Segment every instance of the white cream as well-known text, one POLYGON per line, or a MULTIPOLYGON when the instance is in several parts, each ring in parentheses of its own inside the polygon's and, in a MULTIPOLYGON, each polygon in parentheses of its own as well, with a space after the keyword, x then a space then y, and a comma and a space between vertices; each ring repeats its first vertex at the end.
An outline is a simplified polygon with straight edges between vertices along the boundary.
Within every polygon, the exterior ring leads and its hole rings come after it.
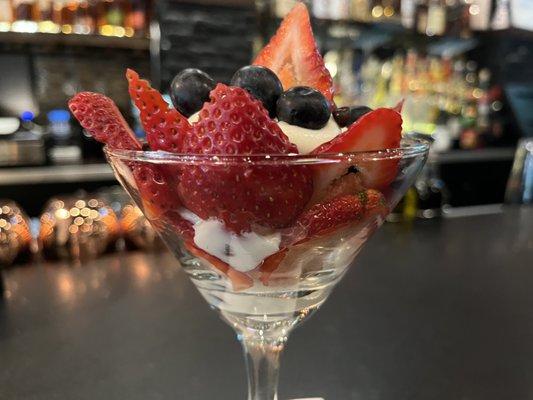
POLYGON ((279 232, 274 234, 265 235, 261 235, 254 232, 248 232, 241 235, 237 235, 227 230, 222 222, 214 218, 203 220, 189 210, 184 209, 179 212, 183 218, 191 222, 195 231, 194 242, 196 246, 214 256, 225 262, 237 270, 243 272, 247 272, 255 268, 267 257, 277 252, 280 248, 281 236, 279 232))
POLYGON ((289 124, 283 121, 278 122, 279 126, 288 137, 291 142, 297 146, 300 154, 307 154, 322 144, 331 140, 341 133, 341 130, 332 116, 326 125, 322 128, 317 130, 309 129, 289 124))
POLYGON ((200 117, 200 113, 199 111, 193 114, 188 118, 188 122, 192 124, 198 122, 198 121, 200 117))

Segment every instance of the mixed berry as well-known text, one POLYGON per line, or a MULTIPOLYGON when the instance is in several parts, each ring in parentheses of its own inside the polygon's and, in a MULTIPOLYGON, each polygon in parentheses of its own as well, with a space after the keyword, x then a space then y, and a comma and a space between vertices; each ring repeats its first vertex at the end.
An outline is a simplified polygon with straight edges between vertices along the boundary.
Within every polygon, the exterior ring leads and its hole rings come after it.
MULTIPOLYGON (((333 82, 315 43, 306 7, 299 2, 287 16, 270 42, 259 54, 253 64, 242 68, 235 73, 229 85, 215 82, 208 74, 197 69, 187 69, 177 74, 169 87, 173 107, 154 89, 133 70, 126 71, 130 96, 139 110, 147 141, 143 146, 136 138, 111 99, 99 94, 81 92, 69 101, 69 107, 82 126, 96 139, 113 149, 162 151, 193 155, 280 155, 299 154, 299 149, 281 129, 280 122, 299 127, 309 134, 317 134, 333 120, 339 133, 317 147, 310 154, 335 154, 396 148, 400 146, 402 118, 397 110, 385 108, 373 110, 363 106, 336 108, 333 99, 333 82)), ((379 162, 361 160, 355 165, 251 165, 245 168, 239 165, 220 167, 205 165, 154 164, 137 161, 128 162, 134 182, 124 182, 137 187, 145 212, 154 223, 164 223, 180 234, 186 247, 191 254, 208 262, 231 280, 235 289, 243 289, 253 284, 253 274, 242 272, 196 245, 193 223, 185 218, 179 210, 187 210, 201 220, 217 219, 231 235, 244 235, 254 230, 265 231, 283 230, 284 234, 278 251, 262 260, 254 270, 265 285, 290 248, 329 234, 340 228, 376 215, 384 216, 388 209, 383 193, 396 176, 399 161, 392 159, 379 162)))

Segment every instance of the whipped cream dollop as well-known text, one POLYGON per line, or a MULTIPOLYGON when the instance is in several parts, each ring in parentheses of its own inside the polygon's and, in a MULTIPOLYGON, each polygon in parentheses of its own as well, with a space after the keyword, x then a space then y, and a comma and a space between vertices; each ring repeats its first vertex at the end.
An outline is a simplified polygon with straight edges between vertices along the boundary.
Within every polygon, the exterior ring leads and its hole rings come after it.
POLYGON ((292 143, 296 145, 300 154, 307 154, 322 144, 331 140, 341 133, 341 129, 337 124, 332 115, 327 124, 323 127, 317 130, 304 128, 299 126, 289 124, 283 121, 277 122, 282 131, 286 134, 290 141, 292 143))
POLYGON ((223 222, 215 218, 210 218, 205 221, 189 210, 183 209, 180 212, 182 217, 192 223, 195 233, 194 238, 194 242, 197 247, 203 250, 225 262, 235 269, 242 272, 247 272, 252 270, 258 266, 265 258, 275 253, 280 249, 281 235, 279 232, 266 235, 262 235, 255 232, 248 232, 238 235, 226 229, 223 222))

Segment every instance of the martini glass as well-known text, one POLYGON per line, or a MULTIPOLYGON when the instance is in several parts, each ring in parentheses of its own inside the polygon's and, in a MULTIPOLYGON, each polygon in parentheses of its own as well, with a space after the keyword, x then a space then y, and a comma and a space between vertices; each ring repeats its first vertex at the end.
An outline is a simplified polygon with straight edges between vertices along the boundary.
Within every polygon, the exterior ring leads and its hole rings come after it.
MULTIPOLYGON (((244 350, 248 375, 248 400, 276 400, 280 357, 291 331, 321 306, 352 263, 364 244, 412 184, 427 158, 429 146, 423 139, 404 138, 399 148, 368 152, 316 155, 184 155, 162 152, 117 150, 106 148, 106 155, 118 179, 145 214, 209 305, 235 330, 244 350), (134 169, 140 167, 156 168, 161 175, 178 179, 181 171, 197 169, 198 174, 217 174, 221 180, 219 189, 236 183, 230 178, 242 173, 252 173, 268 168, 273 176, 302 171, 319 169, 332 175, 339 175, 356 170, 361 171, 385 168, 394 174, 390 184, 380 188, 384 201, 378 209, 363 213, 361 217, 336 226, 325 233, 310 238, 306 236, 308 226, 296 223, 292 226, 275 229, 252 225, 255 238, 260 237, 265 240, 240 240, 236 235, 222 230, 215 220, 210 222, 211 229, 195 229, 194 237, 184 229, 184 219, 197 223, 199 219, 182 205, 179 198, 162 212, 155 213, 136 183, 134 169), (277 252, 267 249, 273 244, 281 250, 277 252)), ((175 186, 176 182, 159 179, 161 186, 175 186)), ((217 195, 206 190, 205 196, 217 195)))

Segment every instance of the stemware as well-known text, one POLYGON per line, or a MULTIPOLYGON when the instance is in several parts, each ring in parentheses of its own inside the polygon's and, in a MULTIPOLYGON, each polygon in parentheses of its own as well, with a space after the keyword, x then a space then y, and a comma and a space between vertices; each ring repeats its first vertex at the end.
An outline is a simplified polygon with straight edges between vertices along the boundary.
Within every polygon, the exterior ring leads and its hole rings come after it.
MULTIPOLYGON (((234 328, 243 346, 248 372, 248 400, 277 400, 277 385, 281 354, 291 330, 320 307, 352 263, 364 244, 412 184, 426 161, 429 145, 424 139, 404 137, 399 148, 376 151, 318 155, 185 155, 162 152, 105 149, 107 158, 120 182, 145 214, 209 305, 220 313, 223 319, 234 328), (275 176, 319 169, 336 173, 347 171, 354 166, 361 171, 383 167, 394 171, 395 177, 387 187, 379 188, 384 202, 374 209, 313 237, 308 237, 310 226, 296 222, 288 227, 277 228, 252 225, 250 233, 241 237, 223 229, 219 221, 212 219, 203 221, 184 206, 178 198, 163 214, 152 211, 135 180, 134 169, 141 166, 157 168, 163 176, 172 178, 158 181, 163 186, 176 185, 181 172, 197 169, 199 176, 217 176, 220 180, 219 191, 236 183, 232 180, 240 174, 253 174, 267 169, 275 176), (183 220, 193 223, 194 232, 186 232, 183 220)), ((255 193, 248 193, 250 201, 260 201, 255 193)), ((327 208, 331 203, 325 202, 323 206, 328 212, 327 208)), ((206 191, 205 196, 218 196, 206 191)))

